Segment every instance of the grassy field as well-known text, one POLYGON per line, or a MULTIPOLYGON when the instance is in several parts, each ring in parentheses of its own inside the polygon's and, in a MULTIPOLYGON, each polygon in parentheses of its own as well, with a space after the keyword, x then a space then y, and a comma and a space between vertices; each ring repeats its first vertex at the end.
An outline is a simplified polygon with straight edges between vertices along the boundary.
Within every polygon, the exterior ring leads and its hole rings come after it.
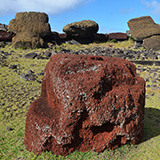
MULTIPOLYGON (((146 94, 149 98, 146 98, 145 113, 144 131, 144 135, 143 142, 138 145, 132 145, 128 144, 120 147, 114 150, 106 150, 101 153, 97 153, 92 151, 83 153, 77 151, 65 157, 61 156, 56 156, 50 152, 45 152, 38 156, 33 153, 26 150, 23 143, 24 139, 25 124, 26 114, 29 108, 31 102, 39 97, 41 90, 41 81, 43 77, 41 73, 43 72, 46 64, 49 60, 25 59, 23 56, 24 54, 32 52, 40 53, 44 52, 49 49, 25 50, 19 49, 15 50, 10 46, 0 49, 4 51, 12 54, 8 56, 4 63, 5 64, 2 68, 0 64, 0 159, 5 160, 53 160, 96 160, 104 160, 108 159, 119 160, 156 160, 160 159, 160 89, 155 89, 151 87, 146 89, 146 94), (36 75, 37 81, 25 81, 19 77, 23 73, 27 73, 28 70, 32 70, 36 75), (8 69, 12 64, 18 65, 18 69, 8 69)), ((137 71, 142 78, 150 77, 149 82, 146 83, 146 85, 152 85, 152 76, 154 79, 154 74, 146 70, 149 68, 152 70, 156 69, 160 71, 160 67, 154 66, 146 66, 136 65, 138 67, 147 68, 144 72, 137 71)), ((97 44, 74 46, 62 45, 64 46, 57 46, 57 48, 65 47, 67 48, 71 47, 75 49, 91 47, 98 45, 105 46, 111 45, 108 43, 103 43, 101 44, 97 44)), ((130 41, 125 42, 112 44, 116 48, 132 47, 133 43, 130 41)), ((156 83, 159 85, 160 81, 156 83)))

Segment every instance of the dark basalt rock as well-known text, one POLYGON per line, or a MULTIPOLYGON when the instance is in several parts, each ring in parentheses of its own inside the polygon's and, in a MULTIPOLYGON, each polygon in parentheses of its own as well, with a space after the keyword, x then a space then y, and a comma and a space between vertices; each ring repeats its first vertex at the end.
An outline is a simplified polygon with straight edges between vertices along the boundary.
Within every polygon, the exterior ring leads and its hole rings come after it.
POLYGON ((24 58, 29 58, 34 59, 38 54, 33 52, 31 53, 27 53, 29 54, 24 55, 24 58))

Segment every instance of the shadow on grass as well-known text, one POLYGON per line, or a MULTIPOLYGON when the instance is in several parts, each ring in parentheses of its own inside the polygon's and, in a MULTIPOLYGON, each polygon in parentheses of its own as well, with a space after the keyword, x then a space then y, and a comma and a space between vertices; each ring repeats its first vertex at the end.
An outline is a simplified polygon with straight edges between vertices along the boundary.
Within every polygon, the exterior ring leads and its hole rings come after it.
POLYGON ((145 108, 144 124, 144 129, 143 142, 148 140, 152 138, 160 135, 160 110, 155 108, 145 108))

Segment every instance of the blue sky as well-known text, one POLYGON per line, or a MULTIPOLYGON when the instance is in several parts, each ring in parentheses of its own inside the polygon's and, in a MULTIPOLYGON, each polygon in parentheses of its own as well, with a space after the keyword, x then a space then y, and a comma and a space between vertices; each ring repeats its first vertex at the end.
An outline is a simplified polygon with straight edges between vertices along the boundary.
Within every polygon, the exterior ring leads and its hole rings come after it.
POLYGON ((62 30, 65 25, 70 23, 79 21, 84 20, 91 20, 96 21, 99 25, 99 33, 125 32, 129 29, 127 23, 130 19, 147 15, 151 16, 156 23, 160 24, 160 0, 1 0, 0 9, 0 23, 5 24, 9 24, 10 20, 14 19, 16 12, 32 11, 36 11, 43 12, 47 13, 49 17, 49 22, 51 26, 51 30, 61 33, 63 32, 62 30))

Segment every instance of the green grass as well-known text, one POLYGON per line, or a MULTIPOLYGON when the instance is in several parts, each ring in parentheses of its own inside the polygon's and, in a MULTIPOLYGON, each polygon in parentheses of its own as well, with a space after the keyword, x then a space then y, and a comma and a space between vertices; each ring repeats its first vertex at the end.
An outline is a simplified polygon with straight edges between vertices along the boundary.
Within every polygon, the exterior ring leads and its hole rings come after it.
MULTIPOLYGON (((77 151, 65 157, 61 156, 56 156, 50 152, 44 152, 38 156, 31 152, 27 151, 23 143, 24 139, 25 126, 26 114, 28 110, 31 103, 32 102, 39 97, 41 90, 41 83, 37 82, 42 80, 43 76, 37 75, 38 81, 27 81, 27 82, 20 78, 20 73, 27 73, 27 71, 31 69, 36 73, 40 73, 44 71, 45 66, 48 60, 26 59, 22 58, 24 54, 32 52, 40 53, 45 51, 45 49, 30 50, 14 49, 10 45, 2 49, 7 52, 15 51, 6 60, 6 66, 2 67, 0 65, 0 159, 5 160, 14 160, 21 157, 27 160, 89 160, 104 160, 108 159, 115 160, 156 160, 160 159, 160 94, 160 90, 153 90, 152 88, 146 89, 146 94, 149 95, 154 93, 154 96, 149 96, 149 99, 146 99, 145 112, 144 135, 143 142, 138 145, 133 145, 127 144, 118 148, 114 150, 106 150, 101 153, 97 153, 93 151, 86 152, 82 153, 77 151), (19 67, 16 72, 8 67, 13 64, 17 64, 19 67), (7 126, 13 129, 12 131, 5 130, 7 126), (22 57, 18 56, 21 55, 22 57)), ((99 44, 82 45, 76 46, 63 44, 62 46, 58 46, 59 48, 63 46, 76 50, 77 49, 98 46, 108 46, 109 42, 105 43, 99 44)), ((113 44, 115 48, 118 46, 124 48, 128 47, 132 47, 132 43, 129 41, 126 42, 116 43, 113 44)), ((146 71, 144 72, 139 72, 140 76, 145 78, 153 75, 146 71)), ((151 85, 151 81, 146 83, 151 85)), ((151 68, 156 68, 156 66, 152 66, 151 68)))
POLYGON ((90 49, 94 47, 101 47, 99 46, 104 47, 110 47, 114 48, 129 49, 133 49, 134 43, 134 41, 132 40, 125 40, 127 41, 118 42, 120 43, 116 42, 116 43, 110 41, 103 43, 93 43, 86 45, 80 45, 82 44, 78 45, 72 45, 63 43, 62 45, 58 46, 58 49, 63 48, 68 49, 72 49, 70 50, 76 51, 77 49, 81 50, 79 49, 90 49))

